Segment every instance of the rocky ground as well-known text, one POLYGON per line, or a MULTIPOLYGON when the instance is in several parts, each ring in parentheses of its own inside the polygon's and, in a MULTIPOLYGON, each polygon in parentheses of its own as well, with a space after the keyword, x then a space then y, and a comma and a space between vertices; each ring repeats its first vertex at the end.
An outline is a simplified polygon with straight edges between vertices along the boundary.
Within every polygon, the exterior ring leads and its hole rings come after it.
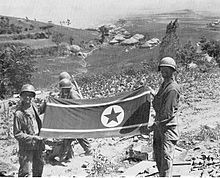
MULTIPOLYGON (((220 159, 219 140, 220 136, 219 127, 220 109, 219 105, 220 99, 220 72, 217 70, 211 74, 202 74, 196 78, 195 77, 190 81, 186 81, 182 83, 183 89, 179 117, 181 137, 176 150, 173 175, 178 176, 214 176, 212 177, 220 176, 220 159)), ((149 137, 137 136, 132 137, 116 138, 90 139, 94 151, 92 156, 84 156, 83 150, 77 142, 73 142, 74 150, 74 157, 68 162, 60 164, 50 163, 46 162, 44 169, 43 176, 118 176, 122 175, 133 176, 154 175, 157 171, 153 162, 152 149, 152 136, 149 137), (142 161, 147 158, 149 161, 142 161)), ((12 114, 6 103, 1 105, 0 136, 0 171, 1 175, 6 175, 17 176, 17 170, 19 166, 17 155, 17 143, 12 134, 12 114)), ((152 109, 151 120, 154 113, 152 109)))

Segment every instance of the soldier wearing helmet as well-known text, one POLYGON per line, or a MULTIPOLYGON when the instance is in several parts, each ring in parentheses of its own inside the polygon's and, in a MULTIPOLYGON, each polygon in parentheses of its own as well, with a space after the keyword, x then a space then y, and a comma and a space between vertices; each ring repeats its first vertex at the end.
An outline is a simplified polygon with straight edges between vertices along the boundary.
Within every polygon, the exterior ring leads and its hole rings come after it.
MULTIPOLYGON (((74 89, 78 94, 81 99, 82 97, 82 95, 78 85, 75 79, 73 78, 75 77, 71 77, 71 76, 68 72, 64 71, 65 72, 61 72, 59 75, 59 82, 64 79, 69 79, 71 81, 72 85, 72 89, 74 89)), ((60 86, 60 83, 59 84, 60 86)))
POLYGON ((61 72, 59 75, 59 81, 61 81, 61 80, 66 78, 67 79, 71 80, 71 78, 70 74, 64 71, 65 72, 61 72))
POLYGON ((175 80, 174 74, 176 71, 176 63, 174 59, 170 57, 164 57, 159 64, 158 69, 161 73, 163 80, 163 82, 154 98, 152 102, 153 107, 156 113, 155 120, 154 124, 143 130, 143 132, 148 133, 154 130, 153 143, 153 148, 156 162, 160 177, 172 177, 172 169, 174 152, 176 143, 179 138, 178 127, 178 122, 176 117, 176 113, 177 113, 180 95, 180 91, 178 83, 175 80))
MULTIPOLYGON (((60 98, 69 99, 82 99, 82 96, 80 92, 79 94, 79 89, 77 84, 75 80, 74 81, 75 84, 72 83, 70 78, 68 77, 70 76, 67 72, 63 72, 59 75, 64 77, 67 76, 67 78, 58 77, 62 80, 59 81, 60 94, 60 98), (65 74, 66 75, 61 75, 61 74, 65 74), (78 90, 76 89, 77 87, 78 89, 78 90)), ((74 139, 63 139, 63 144, 62 144, 60 149, 57 150, 59 150, 57 154, 57 152, 53 155, 55 160, 59 161, 68 160, 71 158, 72 158, 73 153, 71 144, 74 139)), ((77 140, 84 150, 85 151, 85 155, 90 155, 91 153, 91 146, 89 142, 86 138, 78 138, 77 140)))
POLYGON ((20 94, 20 104, 16 110, 14 114, 13 132, 15 137, 18 141, 19 145, 19 162, 20 166, 18 174, 19 177, 33 176, 34 177, 41 177, 42 175, 44 163, 43 160, 42 155, 44 148, 43 137, 42 139, 39 135, 42 124, 41 120, 39 115, 45 112, 46 104, 44 103, 37 109, 35 105, 33 104, 33 100, 36 95, 34 85, 26 84, 22 86, 20 94))

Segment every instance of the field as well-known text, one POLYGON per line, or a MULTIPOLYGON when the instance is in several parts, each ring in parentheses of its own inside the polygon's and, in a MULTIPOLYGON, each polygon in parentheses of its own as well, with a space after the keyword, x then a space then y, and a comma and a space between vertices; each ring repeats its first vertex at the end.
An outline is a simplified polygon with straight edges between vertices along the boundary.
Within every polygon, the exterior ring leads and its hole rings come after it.
MULTIPOLYGON (((219 147, 220 141, 219 122, 220 112, 219 108, 220 94, 220 69, 216 68, 206 73, 198 73, 192 70, 187 72, 184 71, 179 73, 178 79, 181 83, 182 90, 181 103, 178 116, 181 134, 181 138, 179 142, 175 157, 175 163, 190 163, 190 165, 176 166, 173 173, 174 176, 194 176, 199 177, 208 172, 208 175, 216 177, 220 175, 219 170, 219 147), (202 155, 217 160, 216 164, 204 162, 200 164, 202 155)), ((143 49, 133 46, 110 45, 105 43, 96 48, 85 60, 76 56, 67 56, 44 57, 36 58, 38 70, 34 75, 33 82, 37 89, 42 90, 50 90, 57 82, 60 71, 66 71, 76 76, 87 76, 109 73, 118 73, 125 69, 130 67, 140 69, 146 63, 158 60, 159 46, 149 49, 143 49)), ((140 136, 120 138, 116 138, 90 139, 94 152, 93 156, 84 156, 83 151, 77 142, 74 142, 74 158, 68 162, 61 164, 45 164, 43 176, 88 176, 93 170, 96 174, 92 176, 133 176, 133 174, 126 174, 127 170, 138 164, 138 161, 125 159, 128 155, 126 154, 132 144, 135 148, 142 146, 148 151, 149 160, 152 160, 152 134, 147 139, 140 136), (96 159, 100 155, 109 161, 103 161, 104 159, 96 159)), ((150 38, 159 38, 161 41, 165 34, 166 26, 171 20, 179 19, 179 27, 177 31, 182 46, 189 40, 195 44, 203 35, 210 39, 220 40, 220 31, 208 29, 206 25, 211 22, 215 21, 216 17, 203 16, 188 10, 184 10, 173 13, 155 14, 148 16, 141 16, 128 18, 124 28, 132 34, 140 33, 146 35, 150 38)), ((18 167, 17 148, 17 143, 12 134, 12 115, 11 111, 2 107, 0 125, 4 126, 0 130, 1 137, 0 142, 0 161, 0 168, 4 168, 9 173, 17 171, 18 167), (6 167, 2 166, 1 161, 11 164, 10 170, 6 167)), ((99 37, 99 33, 85 30, 70 29, 56 26, 55 30, 60 30, 74 37, 78 45, 83 41, 95 40, 99 37)), ((50 40, 29 41, 27 39, 24 43, 37 47, 48 46, 53 45, 50 40)), ((158 82, 159 74, 155 72, 153 82, 158 82)), ((150 170, 142 168, 142 172, 139 176, 146 175, 146 170, 150 170)), ((152 108, 150 116, 150 122, 153 118, 154 112, 152 108)))

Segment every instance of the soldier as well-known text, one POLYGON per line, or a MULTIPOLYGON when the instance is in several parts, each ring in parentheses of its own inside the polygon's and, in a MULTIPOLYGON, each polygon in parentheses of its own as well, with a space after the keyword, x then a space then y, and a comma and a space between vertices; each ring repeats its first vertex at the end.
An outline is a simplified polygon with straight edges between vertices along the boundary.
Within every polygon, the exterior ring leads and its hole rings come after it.
POLYGON ((81 92, 77 83, 75 79, 73 77, 73 80, 69 73, 64 71, 65 72, 61 72, 59 76, 59 81, 63 80, 61 79, 65 79, 65 78, 70 80, 73 84, 73 86, 72 86, 75 91, 77 91, 79 97, 82 98, 83 98, 81 92))
MULTIPOLYGON (((74 85, 71 81, 71 76, 66 72, 61 72, 59 76, 59 81, 60 79, 59 86, 61 90, 59 96, 60 98, 71 99, 82 99, 82 95, 77 84, 75 80, 72 81, 74 81, 74 85)), ((63 143, 60 150, 59 151, 58 156, 55 157, 55 160, 59 161, 66 160, 70 160, 68 159, 72 158, 72 149, 71 144, 74 139, 63 139, 63 143)), ((91 146, 89 142, 86 138, 79 138, 77 140, 84 150, 85 151, 85 155, 91 155, 91 146)))
POLYGON ((45 113, 46 105, 45 101, 37 110, 36 106, 32 102, 36 95, 35 88, 31 84, 26 84, 22 86, 20 94, 20 103, 15 112, 14 117, 13 130, 15 138, 18 140, 19 148, 19 162, 20 166, 18 174, 19 177, 33 176, 34 177, 41 177, 42 175, 44 163, 43 160, 42 155, 44 148, 44 144, 43 139, 39 135, 42 124, 39 114, 45 113))
MULTIPOLYGON (((61 88, 60 98, 71 99, 82 99, 80 94, 75 90, 72 83, 69 79, 65 78, 59 82, 60 89, 61 88)), ((84 150, 85 151, 85 155, 91 155, 91 146, 87 139, 85 138, 78 138, 77 140, 84 150)), ((68 140, 64 140, 64 142, 66 141, 66 148, 70 145, 73 140, 72 139, 68 139, 68 140)), ((66 159, 72 158, 71 157, 71 149, 69 149, 67 155, 66 159)))
MULTIPOLYGON (((175 80, 174 74, 176 71, 176 63, 173 58, 169 57, 164 57, 160 62, 158 69, 161 73, 164 80, 160 87, 158 92, 154 97, 152 104, 155 111, 156 112, 155 121, 153 125, 144 130, 145 129, 141 130, 146 133, 144 134, 154 131, 153 142, 153 147, 155 159, 159 173, 159 177, 171 177, 172 175, 173 158, 174 154, 175 146, 179 138, 178 127, 177 129, 178 123, 177 118, 175 117, 178 109, 178 105, 180 96, 180 91, 179 86, 175 80)), ((151 92, 154 93, 154 91, 151 92)))

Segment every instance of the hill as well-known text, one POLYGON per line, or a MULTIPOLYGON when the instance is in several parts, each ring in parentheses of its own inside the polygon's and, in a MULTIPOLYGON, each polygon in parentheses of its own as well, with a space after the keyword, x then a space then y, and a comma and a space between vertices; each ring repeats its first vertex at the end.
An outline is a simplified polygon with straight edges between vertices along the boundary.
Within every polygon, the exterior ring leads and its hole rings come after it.
MULTIPOLYGON (((46 42, 50 47, 51 45, 55 46, 56 44, 51 41, 51 38, 45 39, 42 43, 42 41, 36 39, 20 40, 13 40, 14 37, 20 35, 18 34, 23 35, 39 33, 43 32, 46 33, 52 34, 56 32, 57 33, 62 33, 64 36, 63 41, 69 43, 69 41, 70 37, 74 39, 74 43, 77 44, 81 44, 82 41, 88 41, 97 37, 98 33, 96 31, 92 31, 79 29, 72 28, 51 23, 46 23, 38 21, 21 18, 12 17, 4 16, 0 16, 0 20, 2 18, 8 18, 9 20, 9 25, 13 24, 14 26, 22 28, 19 34, 14 33, 12 34, 0 34, 0 40, 1 44, 9 42, 9 43, 18 42, 24 43, 24 44, 34 48, 39 48, 41 45, 41 43, 45 44, 46 42)), ((45 46, 44 44, 43 47, 45 46)))
MULTIPOLYGON (((5 39, 0 41, 0 44, 9 43, 20 43, 28 45, 34 49, 40 49, 36 54, 46 54, 44 55, 40 55, 36 58, 38 70, 34 75, 33 82, 38 88, 47 88, 57 81, 57 77, 60 72, 65 70, 75 75, 85 75, 98 74, 108 72, 120 72, 124 68, 131 67, 141 67, 143 63, 147 63, 151 60, 157 60, 158 56, 158 47, 151 49, 141 49, 136 45, 127 46, 115 45, 111 45, 106 42, 101 46, 98 42, 100 35, 95 28, 86 30, 72 28, 54 24, 12 17, 8 17, 10 22, 18 26, 22 26, 23 30, 21 34, 45 32, 55 33, 56 32, 64 34, 63 42, 70 43, 70 38, 74 39, 72 44, 76 44, 82 47, 82 52, 89 54, 83 62, 82 58, 74 55, 70 56, 65 54, 60 56, 56 54, 47 56, 50 50, 47 48, 53 48, 52 51, 57 51, 55 43, 50 38, 38 39, 29 39, 13 40, 9 39, 15 34, 6 35, 0 35, 1 40, 5 36, 5 39), (88 48, 89 41, 96 45, 92 48, 88 48), (35 29, 24 30, 32 25, 35 29)), ((135 34, 143 34, 146 39, 157 38, 160 40, 164 37, 167 23, 178 18, 179 26, 177 32, 181 44, 183 45, 190 40, 195 44, 202 36, 206 36, 209 39, 220 39, 220 32, 217 30, 213 30, 207 27, 207 24, 214 22, 217 17, 209 16, 205 16, 190 10, 187 9, 183 10, 166 13, 146 15, 134 16, 124 19, 126 23, 118 25, 118 22, 111 24, 124 29, 129 32, 131 36, 135 34)), ((106 39, 111 40, 111 35, 106 39)))

